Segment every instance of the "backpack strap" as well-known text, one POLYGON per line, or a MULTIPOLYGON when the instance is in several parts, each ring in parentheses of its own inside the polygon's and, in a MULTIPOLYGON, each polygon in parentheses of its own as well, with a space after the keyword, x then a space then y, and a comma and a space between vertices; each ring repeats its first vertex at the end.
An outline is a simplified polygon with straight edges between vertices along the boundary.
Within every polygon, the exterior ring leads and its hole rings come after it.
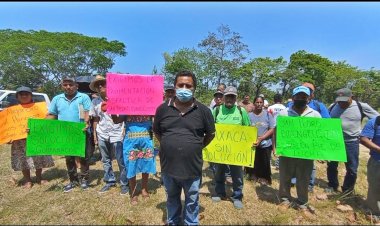
POLYGON ((241 106, 237 106, 238 109, 242 117, 242 113, 241 106))
POLYGON ((366 115, 364 114, 362 106, 360 102, 359 101, 355 101, 357 102, 357 105, 359 109, 361 116, 361 122, 363 119, 366 115))
POLYGON ((241 117, 241 123, 243 123, 243 116, 241 108, 241 106, 237 106, 238 109, 240 113, 241 117))
POLYGON ((377 116, 375 120, 374 127, 374 135, 372 139, 372 142, 374 140, 376 135, 377 129, 380 124, 380 116, 377 116))
POLYGON ((215 114, 214 121, 216 124, 216 120, 220 110, 220 106, 216 106, 215 109, 215 114))
POLYGON ((321 109, 319 101, 312 99, 314 100, 312 100, 317 109, 318 112, 321 113, 321 109))
POLYGON ((331 116, 331 112, 333 108, 334 108, 337 103, 336 102, 328 108, 328 111, 331 116))

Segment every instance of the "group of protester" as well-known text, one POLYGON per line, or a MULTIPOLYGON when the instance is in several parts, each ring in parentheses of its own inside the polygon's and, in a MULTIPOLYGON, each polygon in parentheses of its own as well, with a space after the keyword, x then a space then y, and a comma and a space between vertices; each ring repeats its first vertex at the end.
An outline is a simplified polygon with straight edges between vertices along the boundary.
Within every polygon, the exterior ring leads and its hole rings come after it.
MULTIPOLYGON (((243 195, 244 173, 250 181, 251 179, 269 187, 272 183, 270 162, 272 153, 276 154, 276 120, 278 115, 296 117, 341 118, 347 156, 346 173, 341 191, 345 194, 353 193, 357 177, 359 150, 359 142, 369 148, 371 156, 368 163, 368 205, 372 219, 379 220, 380 212, 380 151, 379 114, 367 104, 353 100, 351 90, 344 88, 337 91, 336 101, 329 109, 322 103, 314 99, 315 88, 313 84, 306 83, 293 89, 291 103, 286 107, 282 105, 281 95, 277 94, 274 98, 274 105, 269 106, 263 95, 255 97, 252 104, 248 95, 244 95, 241 102, 237 103, 238 93, 236 87, 223 85, 219 86, 209 107, 197 101, 193 96, 197 86, 196 76, 191 71, 180 71, 175 77, 174 86, 165 88, 165 101, 158 107, 154 116, 132 115, 111 115, 107 113, 106 79, 98 75, 89 87, 100 95, 91 101, 88 95, 78 92, 78 86, 74 78, 67 77, 62 80, 63 93, 54 97, 49 107, 47 118, 75 122, 85 121, 87 130, 90 125, 90 118, 93 117, 94 141, 100 148, 104 170, 104 180, 105 184, 99 192, 107 192, 117 184, 112 167, 112 158, 116 157, 120 173, 120 193, 124 195, 130 193, 132 206, 138 203, 138 193, 136 189, 136 175, 142 172, 142 198, 149 198, 147 181, 150 174, 156 174, 156 169, 153 133, 159 142, 159 153, 161 169, 161 176, 167 199, 167 224, 185 224, 192 225, 199 224, 199 192, 202 182, 202 170, 203 164, 202 151, 215 137, 215 124, 225 124, 258 127, 258 139, 251 144, 255 150, 254 168, 214 163, 212 167, 214 173, 215 189, 211 198, 215 203, 227 199, 225 185, 226 177, 231 177, 233 191, 231 199, 236 210, 243 208, 243 195), (361 120, 364 115, 370 119, 361 132, 361 120), (182 189, 185 195, 185 203, 182 208, 181 197, 182 189)), ((313 213, 314 209, 308 204, 308 193, 313 191, 316 167, 313 160, 279 156, 279 185, 280 209, 286 209, 292 206, 302 211, 313 213), (297 197, 293 203, 290 191, 292 183, 296 185, 297 197)), ((25 157, 25 139, 12 142, 12 168, 23 172, 27 187, 31 187, 30 170, 36 169, 37 183, 44 182, 41 175, 42 169, 54 166, 51 156, 25 157)), ((89 169, 88 159, 90 154, 86 152, 85 158, 66 156, 66 162, 70 183, 64 187, 64 192, 69 192, 79 185, 83 190, 88 189, 89 169)), ((339 163, 331 161, 327 164, 328 192, 338 192, 339 187, 337 167, 339 163)), ((20 87, 17 91, 16 96, 20 104, 32 103, 32 91, 26 87, 20 87)))

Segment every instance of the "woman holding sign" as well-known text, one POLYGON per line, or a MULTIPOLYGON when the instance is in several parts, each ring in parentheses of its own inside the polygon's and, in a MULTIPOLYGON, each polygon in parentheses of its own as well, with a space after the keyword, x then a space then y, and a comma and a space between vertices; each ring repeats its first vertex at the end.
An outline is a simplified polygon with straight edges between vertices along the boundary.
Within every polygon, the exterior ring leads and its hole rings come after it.
MULTIPOLYGON (((36 171, 36 182, 39 184, 43 184, 48 181, 42 179, 42 168, 48 168, 54 166, 54 162, 51 156, 40 156, 26 157, 26 139, 19 139, 17 140, 11 141, 8 143, 12 144, 11 149, 11 166, 14 171, 22 171, 25 181, 24 188, 32 188, 32 182, 30 172, 30 170, 35 169, 36 171)), ((22 107, 29 108, 34 104, 32 98, 32 90, 28 87, 19 87, 16 91, 16 98, 22 107)), ((43 109, 45 110, 44 114, 40 114, 32 111, 28 111, 29 113, 28 117, 36 117, 36 115, 40 115, 43 119, 46 115, 47 109, 43 109)), ((27 125, 24 125, 24 128, 27 128, 27 125)))
POLYGON ((251 125, 257 127, 258 131, 258 137, 256 141, 253 145, 256 147, 254 164, 254 168, 245 167, 246 172, 249 179, 257 180, 260 184, 267 184, 271 185, 272 181, 271 176, 271 169, 270 164, 272 148, 272 141, 271 139, 274 132, 275 122, 273 116, 269 113, 263 108, 264 104, 264 98, 259 96, 254 98, 254 111, 248 114, 251 122, 251 125))

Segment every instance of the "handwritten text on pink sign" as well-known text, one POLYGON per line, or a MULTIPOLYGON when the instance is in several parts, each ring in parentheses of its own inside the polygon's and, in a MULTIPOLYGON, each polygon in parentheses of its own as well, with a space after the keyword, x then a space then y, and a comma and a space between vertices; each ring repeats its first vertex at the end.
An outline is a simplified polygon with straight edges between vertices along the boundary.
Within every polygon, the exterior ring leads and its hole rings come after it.
POLYGON ((106 80, 107 78, 107 95, 108 99, 107 104, 107 112, 110 114, 144 115, 154 115, 157 107, 163 102, 163 83, 164 79, 163 76, 151 75, 141 75, 123 74, 107 73, 106 80))

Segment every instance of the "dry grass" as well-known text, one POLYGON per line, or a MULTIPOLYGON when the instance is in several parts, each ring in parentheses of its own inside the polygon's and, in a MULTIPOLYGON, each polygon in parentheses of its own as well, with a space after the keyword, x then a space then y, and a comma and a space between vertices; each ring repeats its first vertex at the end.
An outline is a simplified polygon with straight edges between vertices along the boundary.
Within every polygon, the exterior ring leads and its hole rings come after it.
MULTIPOLYGON (((19 184, 22 177, 21 172, 13 172, 10 165, 10 146, 1 145, 0 150, 0 224, 145 224, 162 225, 166 217, 164 188, 160 186, 159 178, 155 176, 150 176, 149 183, 151 198, 144 202, 139 196, 139 203, 136 207, 130 205, 128 196, 119 196, 119 186, 104 194, 98 193, 103 184, 102 180, 103 172, 101 162, 97 162, 90 170, 91 188, 87 191, 82 191, 77 188, 73 192, 65 194, 61 190, 68 181, 64 157, 54 157, 56 167, 45 170, 43 176, 49 180, 48 185, 34 185, 29 191, 12 182, 13 177, 19 184)), ((273 169, 273 183, 272 187, 261 186, 250 181, 245 181, 244 188, 243 210, 235 210, 231 202, 225 201, 216 204, 211 201, 210 195, 213 190, 209 171, 204 170, 203 184, 200 197, 201 209, 201 224, 243 224, 247 225, 258 224, 370 224, 365 218, 361 207, 365 198, 367 189, 366 174, 366 165, 368 157, 368 151, 362 147, 359 174, 356 189, 358 196, 342 201, 353 206, 356 215, 356 221, 353 213, 344 213, 337 211, 334 196, 328 200, 318 201, 315 195, 322 194, 326 184, 326 165, 318 164, 315 192, 310 195, 310 202, 317 210, 316 214, 308 217, 300 215, 296 210, 290 209, 283 213, 278 210, 278 171, 273 169)), ((340 182, 342 182, 344 173, 344 164, 340 164, 339 172, 340 176, 340 182)), ((114 169, 117 169, 116 161, 114 161, 114 169)), ((295 197, 295 189, 293 188, 292 192, 295 197)), ((228 186, 230 195, 232 188, 228 186)), ((141 177, 137 177, 139 184, 141 177)), ((159 169, 159 161, 157 163, 159 169)))

